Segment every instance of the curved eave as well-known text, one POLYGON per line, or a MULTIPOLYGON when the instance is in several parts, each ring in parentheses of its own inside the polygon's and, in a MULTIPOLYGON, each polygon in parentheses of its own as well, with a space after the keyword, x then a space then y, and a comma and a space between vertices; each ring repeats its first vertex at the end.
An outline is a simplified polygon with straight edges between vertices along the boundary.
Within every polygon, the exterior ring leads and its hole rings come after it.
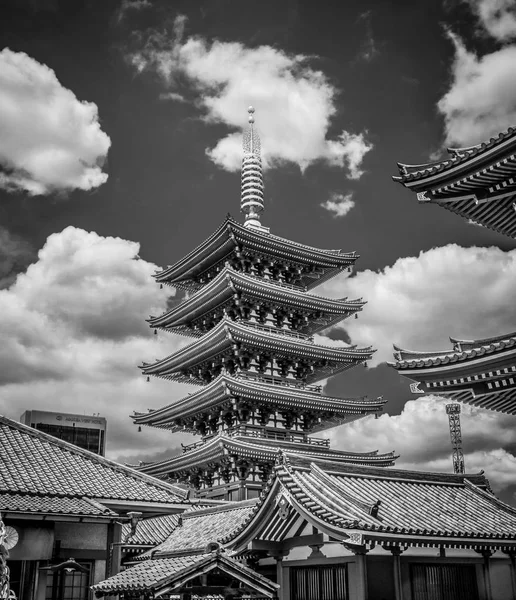
POLYGON ((478 348, 482 346, 487 345, 498 342, 506 342, 512 340, 516 340, 516 331, 511 333, 505 334, 499 336, 482 339, 472 340, 464 340, 451 337, 449 338, 451 343, 455 345, 459 345, 462 347, 469 347, 466 349, 473 349, 478 348))
POLYGON ((500 133, 496 138, 492 138, 487 142, 469 148, 453 150, 449 159, 421 165, 412 165, 397 163, 401 176, 394 176, 393 180, 416 191, 437 187, 442 183, 451 179, 459 179, 502 159, 516 150, 516 129, 510 128, 505 132, 500 133))
POLYGON ((393 365, 396 370, 419 370, 440 367, 445 368, 459 363, 466 365, 481 360, 484 362, 493 362, 516 355, 516 339, 512 338, 506 342, 497 342, 493 343, 488 346, 483 346, 460 352, 450 352, 446 354, 437 356, 429 354, 420 356, 418 359, 410 360, 397 360, 393 365))
POLYGON ((314 344, 307 341, 262 330, 239 323, 224 319, 202 338, 183 348, 168 357, 153 364, 146 364, 141 367, 144 374, 164 376, 174 375, 179 371, 200 364, 209 358, 214 357, 237 343, 244 345, 248 347, 274 351, 280 354, 293 355, 316 360, 326 360, 346 364, 366 361, 371 358, 375 350, 368 348, 350 350, 314 344))
POLYGON ((382 411, 387 401, 380 398, 373 400, 365 398, 339 398, 324 396, 318 393, 305 390, 301 388, 276 385, 231 377, 227 375, 220 375, 219 377, 199 391, 188 396, 179 401, 159 409, 143 414, 133 415, 134 424, 138 424, 176 429, 174 421, 180 418, 186 418, 201 414, 212 408, 229 401, 236 396, 248 401, 273 405, 278 409, 290 409, 294 407, 301 410, 312 410, 316 412, 329 412, 345 417, 358 418, 365 415, 382 411))
POLYGON ((320 311, 333 317, 332 322, 347 315, 359 312, 367 302, 361 300, 331 299, 311 294, 267 280, 246 275, 238 272, 229 267, 225 267, 221 273, 211 282, 177 306, 160 316, 151 318, 148 321, 151 327, 169 329, 183 326, 189 322, 201 317, 229 300, 235 292, 239 292, 246 298, 250 298, 288 304, 289 307, 305 310, 320 311))
MULTIPOLYGON (((317 266, 327 271, 326 276, 338 273, 344 267, 353 265, 360 256, 354 252, 345 253, 338 250, 319 249, 292 241, 252 228, 247 228, 228 217, 220 227, 200 245, 179 261, 158 273, 154 276, 157 282, 175 285, 184 283, 231 254, 238 244, 244 249, 255 251, 280 259, 288 260, 303 265, 317 266)), ((322 277, 312 284, 316 285, 328 277, 322 277)))
POLYGON ((234 437, 219 435, 192 450, 157 463, 147 463, 138 469, 147 475, 162 476, 169 473, 182 471, 220 460, 228 456, 235 456, 268 462, 275 462, 280 449, 293 455, 307 460, 322 459, 333 465, 340 463, 353 464, 363 466, 373 465, 382 468, 393 465, 398 456, 393 453, 378 454, 377 452, 363 453, 348 453, 344 451, 332 450, 325 446, 321 446, 276 440, 268 440, 271 445, 267 446, 267 439, 260 445, 254 438, 234 437))

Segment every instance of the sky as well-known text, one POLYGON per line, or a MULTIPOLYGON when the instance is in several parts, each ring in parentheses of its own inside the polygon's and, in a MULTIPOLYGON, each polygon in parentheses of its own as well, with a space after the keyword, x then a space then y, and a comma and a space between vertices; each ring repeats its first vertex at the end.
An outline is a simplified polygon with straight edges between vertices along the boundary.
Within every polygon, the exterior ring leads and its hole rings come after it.
MULTIPOLYGON (((358 368, 327 381, 326 393, 342 396, 384 396, 388 401, 384 416, 364 419, 328 432, 334 447, 354 451, 397 451, 399 467, 449 472, 452 468, 448 426, 442 398, 411 396, 409 383, 388 366, 394 343, 409 349, 435 350, 450 347, 448 336, 472 339, 516 330, 516 242, 434 206, 418 205, 415 195, 392 181, 397 162, 418 164, 438 159, 447 147, 462 147, 482 141, 516 123, 516 13, 514 0, 331 1, 219 0, 4 0, 0 13, 0 234, 0 412, 16 420, 28 408, 104 415, 108 420, 108 456, 124 462, 162 459, 195 438, 146 428, 139 433, 128 415, 169 404, 193 390, 184 385, 142 377, 137 365, 164 357, 191 340, 168 334, 154 335, 144 320, 177 301, 153 282, 152 273, 182 257, 202 241, 230 214, 239 219, 241 129, 246 123, 248 106, 253 104, 263 151, 266 208, 262 221, 275 234, 318 247, 358 251, 360 257, 354 275, 325 282, 316 292, 336 297, 365 298, 368 302, 360 316, 325 332, 321 342, 373 345, 378 351, 367 369, 358 368)), ((516 418, 465 406, 461 418, 467 471, 485 470, 497 495, 516 504, 516 418)))

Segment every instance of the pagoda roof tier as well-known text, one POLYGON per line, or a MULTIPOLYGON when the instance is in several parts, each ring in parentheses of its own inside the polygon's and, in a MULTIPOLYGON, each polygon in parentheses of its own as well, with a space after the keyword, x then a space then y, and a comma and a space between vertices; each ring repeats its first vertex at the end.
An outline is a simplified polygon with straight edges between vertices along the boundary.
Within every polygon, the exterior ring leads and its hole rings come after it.
POLYGON ((205 332, 195 323, 216 312, 216 318, 221 319, 226 308, 246 300, 286 307, 290 311, 296 310, 314 314, 314 318, 308 319, 306 324, 298 329, 305 334, 315 333, 361 310, 367 302, 361 300, 330 299, 310 294, 292 286, 244 274, 226 266, 218 276, 183 302, 159 317, 151 317, 148 321, 152 327, 199 337, 205 332))
POLYGON ((360 256, 355 252, 343 252, 339 250, 320 249, 299 243, 271 234, 264 230, 241 225, 228 215, 222 225, 200 245, 182 259, 155 275, 156 281, 187 289, 197 289, 205 283, 203 275, 215 267, 222 270, 226 261, 233 259, 237 260, 242 254, 267 260, 279 261, 289 265, 298 272, 298 283, 300 287, 311 288, 332 277, 344 268, 352 266, 360 256))
POLYGON ((279 450, 284 450, 297 456, 303 456, 308 459, 318 457, 333 462, 358 464, 363 465, 376 465, 382 467, 392 466, 398 456, 393 452, 380 454, 376 451, 365 453, 354 453, 329 449, 328 445, 319 445, 279 440, 270 440, 238 435, 234 436, 220 434, 197 444, 190 450, 181 454, 159 462, 143 464, 138 468, 141 472, 158 477, 166 476, 172 473, 178 473, 188 471, 195 468, 211 467, 226 461, 231 457, 254 462, 274 463, 277 458, 279 450))
POLYGON ((318 431, 355 420, 368 414, 381 412, 386 401, 381 398, 370 400, 366 398, 338 398, 326 396, 313 389, 274 384, 247 378, 233 377, 223 374, 197 392, 190 395, 179 401, 159 409, 137 414, 132 417, 136 424, 168 429, 173 432, 180 431, 190 431, 197 434, 196 428, 189 429, 184 420, 196 419, 215 409, 231 406, 234 399, 259 406, 266 405, 278 411, 284 410, 309 411, 321 416, 319 421, 309 431, 318 431))
POLYGON ((453 350, 427 353, 403 350, 395 347, 396 362, 389 364, 404 376, 416 382, 410 386, 413 393, 442 395, 448 398, 495 411, 516 414, 516 333, 478 340, 457 340, 452 338, 453 350))
POLYGON ((487 142, 469 148, 449 149, 450 159, 422 165, 406 165, 398 163, 400 175, 392 178, 416 193, 420 202, 437 204, 467 219, 472 223, 486 227, 510 237, 516 237, 516 130, 511 128, 505 132, 487 142))
POLYGON ((204 384, 219 374, 213 369, 222 369, 230 361, 239 362, 243 354, 266 356, 305 363, 310 366, 304 379, 305 383, 311 383, 330 376, 336 373, 353 367, 370 359, 375 351, 371 348, 339 347, 318 345, 302 334, 296 336, 286 331, 279 333, 276 328, 265 327, 223 319, 220 323, 201 338, 164 359, 152 364, 145 364, 141 367, 144 375, 153 375, 177 381, 204 384))

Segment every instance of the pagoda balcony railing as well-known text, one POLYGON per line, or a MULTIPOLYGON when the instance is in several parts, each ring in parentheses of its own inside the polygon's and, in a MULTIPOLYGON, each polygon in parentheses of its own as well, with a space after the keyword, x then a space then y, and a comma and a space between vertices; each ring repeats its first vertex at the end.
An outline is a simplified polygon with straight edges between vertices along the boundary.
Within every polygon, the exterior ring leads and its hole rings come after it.
POLYGON ((268 439, 282 441, 302 443, 317 446, 329 447, 330 441, 329 439, 317 438, 311 437, 303 433, 277 431, 273 431, 265 429, 252 429, 242 425, 228 430, 228 434, 232 437, 242 435, 240 436, 253 437, 263 439, 268 439))
POLYGON ((275 378, 271 376, 268 377, 249 375, 241 371, 237 376, 240 379, 246 379, 250 381, 255 381, 295 389, 299 389, 321 394, 323 386, 314 384, 306 384, 301 381, 289 381, 279 378, 275 378))
POLYGON ((245 325, 270 333, 278 335, 283 335, 312 342, 314 341, 313 336, 290 330, 286 329, 282 329, 270 326, 260 324, 245 320, 238 321, 246 324, 245 325))

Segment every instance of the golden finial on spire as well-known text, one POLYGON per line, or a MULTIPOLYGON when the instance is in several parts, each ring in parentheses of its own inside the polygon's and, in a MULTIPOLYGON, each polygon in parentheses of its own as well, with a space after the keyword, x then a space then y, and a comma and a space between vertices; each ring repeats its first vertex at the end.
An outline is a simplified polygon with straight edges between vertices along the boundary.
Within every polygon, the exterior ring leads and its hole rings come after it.
POLYGON ((246 214, 244 226, 249 227, 253 227, 263 229, 260 222, 260 213, 264 210, 263 189, 263 182, 261 158, 261 149, 260 138, 254 127, 254 115, 255 109, 250 105, 248 111, 249 115, 248 118, 249 126, 244 133, 243 140, 242 178, 241 197, 241 210, 246 214))

